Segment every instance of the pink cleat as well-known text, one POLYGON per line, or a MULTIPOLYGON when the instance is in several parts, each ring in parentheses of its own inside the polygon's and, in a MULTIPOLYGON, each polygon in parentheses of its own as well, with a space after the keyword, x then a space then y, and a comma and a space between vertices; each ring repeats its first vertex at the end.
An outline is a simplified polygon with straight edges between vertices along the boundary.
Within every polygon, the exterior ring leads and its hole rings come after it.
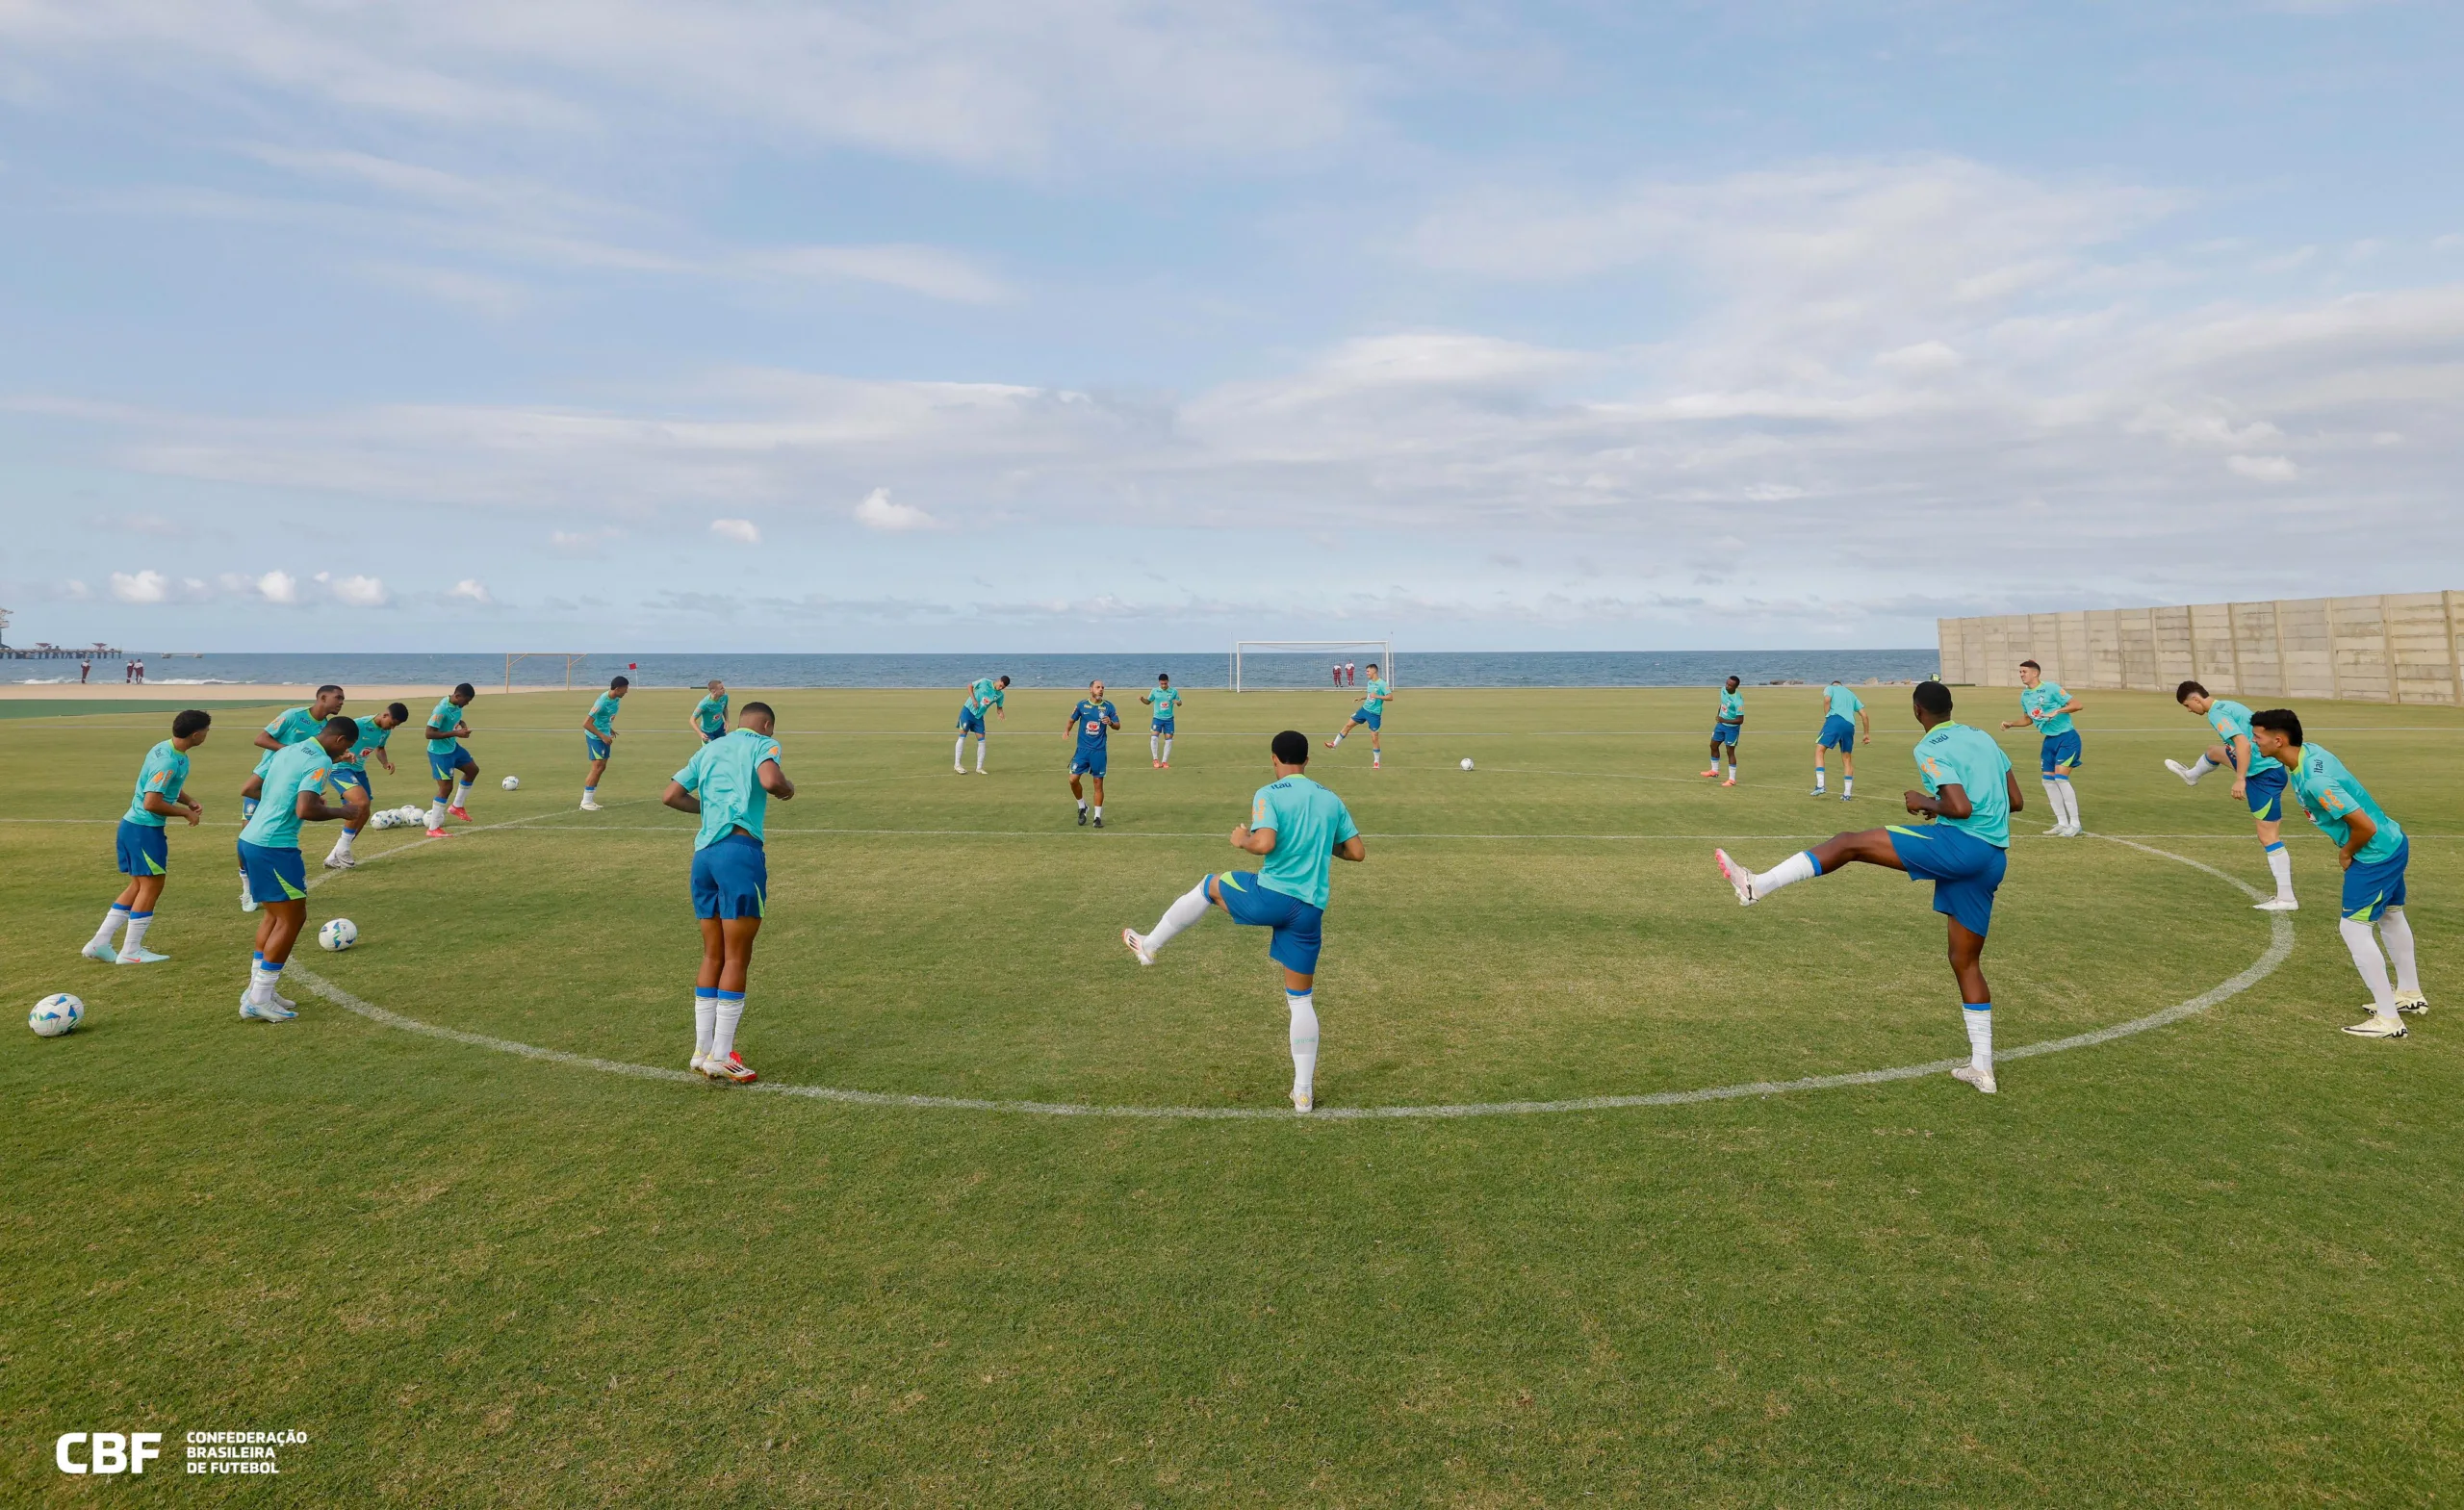
POLYGON ((449 832, 442 827, 425 829, 425 837, 433 839, 441 839, 449 838, 455 836, 449 832))
POLYGON ((474 821, 471 814, 462 806, 456 806, 447 808, 449 816, 463 822, 469 823, 474 821))

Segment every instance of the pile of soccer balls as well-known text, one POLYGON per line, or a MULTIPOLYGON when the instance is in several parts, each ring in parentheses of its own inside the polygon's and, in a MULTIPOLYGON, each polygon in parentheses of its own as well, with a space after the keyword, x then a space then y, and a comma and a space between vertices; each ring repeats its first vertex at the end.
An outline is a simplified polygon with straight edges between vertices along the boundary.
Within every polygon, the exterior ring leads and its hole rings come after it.
POLYGON ((376 812, 371 820, 371 827, 377 829, 390 829, 403 827, 424 827, 425 809, 414 805, 406 805, 400 807, 376 812))

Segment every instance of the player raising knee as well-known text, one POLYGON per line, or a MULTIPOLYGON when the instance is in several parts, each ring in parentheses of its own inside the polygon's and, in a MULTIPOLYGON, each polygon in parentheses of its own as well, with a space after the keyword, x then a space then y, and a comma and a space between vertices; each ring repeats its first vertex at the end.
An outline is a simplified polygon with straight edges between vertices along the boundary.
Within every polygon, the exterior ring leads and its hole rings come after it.
POLYGON ((767 876, 763 833, 767 799, 791 800, 796 790, 782 767, 773 712, 765 703, 746 704, 736 730, 704 745, 671 781, 663 799, 667 806, 700 816, 690 873, 691 892, 705 948, 695 989, 695 1048, 688 1066, 710 1079, 744 1084, 757 1079, 734 1047, 734 1037, 745 1009, 750 960, 766 908, 767 876))
POLYGON ((1924 789, 1905 792, 1907 811, 1935 819, 1925 828, 1903 826, 1842 833, 1760 874, 1751 873, 1715 848, 1715 861, 1743 905, 1752 905, 1784 886, 1829 874, 1852 860, 1882 866, 1936 883, 1934 909, 1946 915, 1950 964, 1961 992, 1972 1059, 1953 1075, 1989 1094, 1994 1091, 1989 988, 1980 966, 1996 892, 2006 870, 2010 815, 2024 808, 2012 765, 1990 734, 1952 721, 1952 695, 1942 682, 1928 680, 1915 687, 1912 702, 1922 733, 1913 753, 1924 789))
POLYGON ((617 734, 614 722, 630 685, 628 677, 618 676, 611 679, 608 690, 595 700, 582 724, 589 763, 579 809, 593 811, 603 810, 595 799, 595 792, 607 765, 617 734))
POLYGON ((467 822, 472 820, 466 805, 469 791, 480 772, 476 762, 458 741, 471 735, 463 712, 475 698, 472 684, 462 682, 435 705, 425 725, 427 757, 435 791, 428 813, 425 832, 428 838, 450 837, 445 825, 449 816, 467 822))
POLYGON ((1175 727, 1177 704, 1185 696, 1171 685, 1168 674, 1158 674, 1156 689, 1141 695, 1141 702, 1151 705, 1150 754, 1154 769, 1168 769, 1175 727))
MULTIPOLYGON (((375 717, 360 717, 352 720, 360 730, 350 750, 334 763, 330 781, 336 792, 347 801, 349 788, 356 787, 366 800, 362 812, 372 809, 372 785, 366 772, 366 761, 372 754, 389 776, 398 774, 385 748, 393 729, 408 721, 407 706, 394 702, 375 717)), ((333 849, 323 862, 326 869, 346 869, 356 866, 353 846, 359 831, 356 820, 345 819, 333 849)))
POLYGON ((2224 767, 2235 772, 2230 794, 2246 802, 2276 886, 2276 897, 2256 904, 2257 910, 2297 911, 2290 856, 2279 836, 2287 777, 2283 765, 2255 749, 2247 707, 2237 702, 2215 698, 2196 680, 2184 680, 2177 689, 2177 703, 2209 724, 2222 742, 2210 747, 2188 768, 2169 757, 2165 767, 2193 786, 2211 771, 2224 767))
POLYGON ((166 820, 182 816, 192 828, 201 821, 201 806, 187 796, 185 786, 190 767, 189 753, 207 739, 212 716, 204 710, 191 709, 174 716, 171 739, 154 745, 141 763, 130 807, 117 826, 116 844, 118 870, 131 879, 111 907, 101 928, 82 952, 99 961, 121 964, 163 962, 169 957, 146 950, 142 944, 167 876, 168 853, 166 820), (125 940, 115 950, 112 938, 125 926, 125 940))
POLYGON ((1725 751, 1727 762, 1727 776, 1722 785, 1734 786, 1737 779, 1737 747, 1745 715, 1740 678, 1732 675, 1726 679, 1710 738, 1710 765, 1702 775, 1706 778, 1720 777, 1722 755, 1725 751))
POLYGON ((1314 974, 1322 940, 1322 916, 1330 895, 1331 859, 1364 860, 1366 844, 1341 798, 1306 777, 1309 738, 1296 729, 1274 735, 1270 754, 1275 781, 1254 793, 1251 820, 1231 830, 1231 846, 1264 858, 1259 871, 1212 873, 1170 906, 1148 934, 1124 929, 1122 940, 1142 966, 1154 964, 1156 952, 1218 905, 1237 923, 1270 928, 1269 954, 1283 969, 1294 1076, 1291 1099, 1297 1113, 1314 1110, 1314 1075, 1320 1043, 1320 1024, 1314 1010, 1314 974))
POLYGON ((1108 732, 1121 727, 1116 706, 1105 697, 1106 684, 1100 678, 1091 682, 1089 696, 1074 705, 1068 726, 1075 732, 1076 743, 1069 770, 1069 786, 1078 807, 1078 825, 1089 824, 1089 805, 1081 777, 1091 779, 1093 787, 1092 827, 1103 829, 1104 783, 1108 762, 1108 732))
POLYGON ((274 1023, 295 1017, 295 1004, 278 993, 279 977, 303 928, 306 914, 306 878, 299 844, 299 825, 304 821, 367 821, 367 788, 349 787, 346 806, 333 806, 322 796, 335 761, 348 753, 360 731, 355 720, 337 715, 311 739, 276 754, 266 774, 262 806, 238 835, 239 859, 263 909, 248 985, 239 1004, 242 1018, 274 1023))
POLYGON ((2071 774, 2080 762, 2083 745, 2070 716, 2084 709, 2059 683, 2044 681, 2039 661, 2030 658, 2019 663, 2023 720, 2002 722, 2004 730, 2033 725, 2040 732, 2040 779, 2053 815, 2052 836, 2076 837, 2083 832, 2071 774))

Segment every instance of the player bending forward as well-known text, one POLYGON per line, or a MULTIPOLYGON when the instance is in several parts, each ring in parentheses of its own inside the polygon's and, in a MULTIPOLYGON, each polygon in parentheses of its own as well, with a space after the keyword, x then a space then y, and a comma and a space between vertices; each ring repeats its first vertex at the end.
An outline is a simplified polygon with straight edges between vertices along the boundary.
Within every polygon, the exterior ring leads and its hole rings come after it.
MULTIPOLYGON (((256 812, 270 765, 278 752, 312 739, 327 719, 339 714, 345 703, 344 689, 332 683, 319 687, 310 705, 286 710, 270 723, 252 742, 264 752, 241 790, 241 816, 244 822, 256 812)), ((241 867, 241 910, 255 911, 259 901, 249 890, 245 866, 241 867)))
POLYGON ((768 797, 791 801, 796 790, 781 765, 772 708, 755 701, 743 706, 736 730, 705 744, 671 781, 663 799, 667 806, 701 816, 690 871, 691 895, 705 949, 694 992, 695 1048, 688 1066, 711 1079, 747 1085, 757 1078, 734 1048, 734 1037, 744 1011, 750 960, 766 907, 767 873, 763 831, 768 797))
POLYGON ((272 1023, 295 1018, 295 1003, 277 992, 281 973, 303 928, 306 915, 306 876, 299 845, 300 822, 344 820, 360 826, 368 817, 366 787, 347 788, 348 806, 337 808, 323 800, 334 763, 348 753, 361 731, 354 719, 337 715, 311 739, 276 754, 266 774, 262 806, 239 833, 239 859, 262 909, 248 985, 240 1002, 241 1018, 272 1023))
POLYGON ((1854 750, 1861 732, 1864 743, 1871 744, 1870 715, 1859 696, 1836 678, 1825 689, 1826 715, 1817 738, 1815 782, 1810 794, 1818 798, 1826 795, 1826 752, 1835 749, 1839 753, 1842 768, 1841 802, 1854 800, 1854 750))
POLYGON ((712 678, 706 683, 706 696, 696 702, 688 715, 688 726, 702 742, 707 743, 726 736, 730 696, 722 679, 712 678))
POLYGON ((965 774, 964 756, 967 739, 971 733, 976 739, 976 774, 985 774, 985 755, 988 736, 984 716, 988 707, 1006 722, 1006 691, 1012 678, 1006 674, 993 678, 979 678, 971 684, 962 703, 956 727, 959 731, 954 752, 954 770, 959 774, 965 774))
POLYGON ((1726 679, 1710 739, 1710 764, 1702 777, 1714 778, 1720 776, 1722 755, 1725 751, 1727 762, 1727 777, 1722 785, 1734 786, 1737 779, 1737 747, 1745 715, 1740 678, 1732 675, 1726 679))
POLYGON ((472 684, 462 682, 435 705, 425 724, 427 758, 435 791, 427 817, 425 833, 427 838, 444 838, 451 836, 445 825, 449 816, 464 822, 473 821, 467 807, 467 797, 480 771, 475 761, 459 741, 472 733, 463 715, 475 695, 472 684))
POLYGON ((2260 752, 2292 772, 2291 786, 2312 821, 2339 847, 2338 861, 2343 873, 2340 932, 2373 999, 2366 1018, 2342 1030, 2356 1037, 2391 1038, 2408 1036, 2400 1013, 2426 1011, 2428 1004, 2420 985, 2414 938, 2405 913, 2409 838, 2336 756, 2323 747, 2306 745, 2298 715, 2286 708, 2251 714, 2252 740, 2260 752), (2397 970, 2393 986, 2372 928, 2374 922, 2397 970))
MULTIPOLYGON (((385 747, 394 729, 408 721, 408 707, 398 702, 390 704, 376 716, 353 719, 359 731, 350 750, 335 761, 329 781, 337 793, 347 801, 349 788, 355 787, 364 795, 363 813, 372 809, 372 784, 366 771, 366 762, 372 754, 390 777, 398 774, 385 747)), ((345 818, 334 847, 322 863, 326 869, 348 869, 356 866, 353 845, 360 831, 355 820, 345 818)))
POLYGON ((81 953, 102 962, 123 964, 162 962, 169 957, 146 950, 142 945, 168 873, 167 818, 182 816, 192 829, 201 820, 201 806, 186 796, 185 785, 190 770, 189 753, 207 739, 212 716, 204 710, 191 709, 174 716, 171 739, 153 746, 141 764, 130 807, 116 828, 117 869, 131 879, 109 909, 103 925, 81 953), (125 941, 115 951, 112 938, 125 926, 125 941))
POLYGON ((2231 794, 2246 803, 2277 889, 2276 897, 2256 904, 2257 910, 2297 911, 2293 884, 2291 859, 2279 835, 2287 776, 2282 764, 2255 749, 2248 708, 2237 702, 2213 698, 2199 681, 2184 680, 2177 689, 2177 701, 2189 711, 2206 721, 2222 742, 2210 747, 2189 768, 2168 757, 2165 767, 2193 786, 2214 769, 2228 768, 2235 772, 2231 794))
POLYGON ((1091 817, 1082 777, 1091 779, 1093 790, 1092 827, 1103 829, 1104 783, 1108 766, 1108 731, 1121 728, 1116 708, 1105 696, 1106 684, 1099 679, 1091 682, 1089 695, 1074 705, 1068 725, 1077 737, 1069 773, 1069 786, 1078 810, 1077 824, 1086 826, 1091 817))
POLYGON ((2083 832, 2071 772, 2081 763, 2082 742, 2070 716, 2084 709, 2060 684, 2044 680, 2040 663, 2029 658, 2018 665, 2023 719, 2000 724, 2003 730, 2033 725, 2040 732, 2040 777, 2054 819, 2051 836, 2079 836, 2083 832))
POLYGON ((596 788, 604 773, 617 736, 614 722, 629 688, 629 678, 618 676, 611 679, 608 690, 595 700, 582 724, 589 764, 579 806, 580 810, 597 811, 603 808, 595 800, 596 788))
POLYGON ((1156 689, 1141 695, 1141 702, 1151 705, 1150 739, 1150 754, 1153 769, 1168 769, 1175 727, 1177 706, 1184 695, 1171 685, 1168 674, 1158 674, 1156 689))
POLYGON ((1752 905, 1784 886, 1831 873, 1851 860, 1879 865, 1936 883, 1934 910, 1946 914, 1950 964, 1961 992, 1971 1053, 1970 1063, 1952 1074, 1988 1094, 1996 1091, 1991 1042, 1990 994, 1980 964, 1996 892, 2006 871, 2010 815, 2024 808, 2012 765, 1990 734, 1951 721, 1952 698, 1947 686, 1931 680, 1917 684, 1912 697, 1914 715, 1923 731, 1913 753, 1924 789, 1905 792, 1907 811, 1936 819, 1928 828, 1899 826, 1841 834, 1758 876, 1717 849, 1714 860, 1743 905, 1752 905))
POLYGON ((1373 770, 1380 768, 1382 761, 1382 712, 1384 704, 1393 695, 1376 663, 1369 663, 1370 680, 1358 706, 1343 729, 1326 742, 1327 749, 1337 748, 1355 727, 1367 726, 1371 733, 1373 748, 1373 770))
POLYGON ((1314 974, 1322 940, 1322 916, 1329 898, 1331 859, 1364 860, 1365 842, 1341 798, 1305 776, 1310 741, 1299 731, 1287 730, 1274 735, 1270 749, 1275 781, 1255 792, 1250 821, 1230 831, 1231 845, 1265 860, 1258 871, 1211 874, 1170 906, 1147 934, 1124 929, 1122 940, 1142 966, 1154 964, 1156 952, 1205 914, 1210 904, 1219 906, 1237 923, 1270 928, 1270 956, 1283 968, 1294 1075, 1291 1099, 1296 1112, 1312 1112, 1321 1028, 1314 1008, 1314 974))

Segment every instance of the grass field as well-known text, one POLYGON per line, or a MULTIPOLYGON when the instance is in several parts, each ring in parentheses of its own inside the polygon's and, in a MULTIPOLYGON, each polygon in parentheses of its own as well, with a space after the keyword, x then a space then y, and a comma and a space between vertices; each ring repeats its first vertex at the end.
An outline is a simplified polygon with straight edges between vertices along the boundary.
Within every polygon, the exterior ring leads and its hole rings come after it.
MULTIPOLYGON (((240 1022, 249 934, 228 861, 258 710, 225 709, 194 767, 208 826, 172 830, 173 875, 150 940, 171 963, 116 971, 76 955, 115 891, 111 825, 171 710, 0 721, 0 971, 20 1000, 74 989, 90 1016, 71 1037, 0 1039, 8 1285, 0 1288, 0 1502, 488 1505, 2438 1504, 2464 1493, 2463 801, 2451 779, 2464 716, 2350 704, 2301 711, 2413 834, 2413 916, 2433 1010, 2401 1043, 2343 1037, 2365 996, 2335 932, 2333 852, 2304 822, 2287 823, 2304 903, 2281 965, 2212 1009, 2108 1043, 2007 1062, 1992 1099, 1940 1076, 1677 1104, 1469 1116, 1290 1116, 1281 990, 1260 934, 1211 917, 1142 971, 1116 938, 1219 867, 1279 727, 1329 732, 1350 701, 1332 693, 1194 696, 1171 772, 1149 771, 1139 720, 1117 740, 1105 832, 1077 829, 1062 775, 1067 693, 1016 695, 983 779, 949 772, 953 693, 774 693, 797 800, 771 807, 771 902, 739 1045, 769 1086, 1098 1108, 1260 1112, 1257 1117, 1069 1115, 837 1101, 625 1075, 387 1025, 302 990, 295 1024, 240 1022), (142 1481, 66 1477, 51 1466, 57 1432, 164 1430, 166 1457, 142 1481), (296 1429, 274 1479, 181 1473, 186 1432, 296 1429)), ((1715 842, 1759 866, 1834 831, 1895 820, 1914 729, 1900 689, 1883 689, 1855 805, 1808 798, 1813 692, 1750 691, 1744 786, 1700 782, 1708 692, 1407 692, 1392 709, 1384 771, 1358 739, 1316 763, 1369 834, 1368 863, 1339 867, 1318 990, 1327 1112, 1644 1096, 1921 1064, 1965 1053, 1929 889, 1863 867, 1740 909, 1708 862, 1715 842)), ((360 947, 300 960, 340 994, 426 1025, 627 1065, 682 1070, 698 946, 684 893, 691 823, 655 801, 689 751, 682 692, 629 699, 601 814, 578 812, 582 694, 478 700, 476 827, 446 844, 372 832, 361 867, 314 890, 310 920, 352 916, 360 947)), ((2031 738, 2006 735, 2027 799, 1986 960, 2005 1050, 2143 1018, 2253 969, 2274 936, 2233 883, 2266 880, 2246 816, 2218 780, 2188 791, 2158 764, 2198 747, 2204 727, 2161 698, 2092 694, 2080 791, 2091 838, 2047 840, 2031 738)), ((414 729, 380 803, 425 800, 414 729)), ((2015 717, 2015 695, 1961 688, 1969 722, 2015 717)))

